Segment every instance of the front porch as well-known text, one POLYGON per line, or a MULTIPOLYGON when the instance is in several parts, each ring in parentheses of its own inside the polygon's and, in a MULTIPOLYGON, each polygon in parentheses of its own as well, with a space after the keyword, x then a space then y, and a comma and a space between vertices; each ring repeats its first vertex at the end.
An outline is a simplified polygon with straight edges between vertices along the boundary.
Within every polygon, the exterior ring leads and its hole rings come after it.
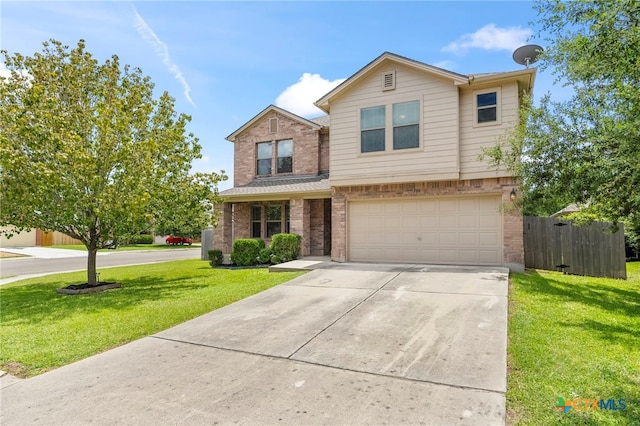
POLYGON ((292 197, 287 199, 255 201, 230 201, 223 203, 219 211, 218 225, 214 231, 214 248, 222 250, 225 255, 231 252, 234 240, 242 238, 262 238, 268 246, 274 233, 294 233, 302 236, 301 256, 320 256, 331 255, 331 198, 308 199, 301 197, 292 197))

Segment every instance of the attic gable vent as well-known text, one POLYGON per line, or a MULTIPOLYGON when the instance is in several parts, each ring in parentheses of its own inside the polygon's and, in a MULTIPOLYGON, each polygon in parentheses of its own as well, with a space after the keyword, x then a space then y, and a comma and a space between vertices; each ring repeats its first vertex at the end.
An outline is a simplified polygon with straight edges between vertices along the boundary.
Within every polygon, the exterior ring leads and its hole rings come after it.
POLYGON ((269 122, 269 125, 270 133, 277 133, 278 131, 278 119, 276 118, 271 118, 269 122))
POLYGON ((384 72, 382 75, 383 85, 383 91, 395 89, 396 81, 395 75, 395 71, 391 71, 389 72, 384 72))

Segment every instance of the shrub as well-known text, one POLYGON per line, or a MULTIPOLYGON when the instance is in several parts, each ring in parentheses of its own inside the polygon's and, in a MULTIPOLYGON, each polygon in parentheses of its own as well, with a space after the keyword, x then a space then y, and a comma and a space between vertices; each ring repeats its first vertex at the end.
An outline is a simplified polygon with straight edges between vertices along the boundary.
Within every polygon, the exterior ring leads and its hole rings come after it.
POLYGON ((224 256, 221 250, 217 249, 212 249, 214 250, 208 250, 208 257, 210 265, 213 267, 217 266, 222 265, 224 258, 224 256))
MULTIPOLYGON (((236 239, 233 244, 233 249, 230 258, 233 263, 239 266, 248 266, 255 265, 258 260, 260 249, 260 240, 256 239, 236 239)), ((264 246, 264 241, 262 241, 262 242, 264 246)))
POLYGON ((265 241, 263 239, 257 238, 253 238, 258 242, 259 248, 259 250, 265 249, 266 247, 265 241))
POLYGON ((131 244, 152 244, 153 242, 153 236, 149 234, 140 234, 132 237, 129 242, 131 244))
POLYGON ((273 255, 272 261, 275 263, 279 263, 297 259, 299 255, 301 247, 302 237, 297 234, 275 234, 272 238, 271 248, 273 255))
POLYGON ((264 248, 259 251, 259 255, 258 259, 259 263, 264 264, 270 263, 271 262, 272 252, 270 248, 264 248))

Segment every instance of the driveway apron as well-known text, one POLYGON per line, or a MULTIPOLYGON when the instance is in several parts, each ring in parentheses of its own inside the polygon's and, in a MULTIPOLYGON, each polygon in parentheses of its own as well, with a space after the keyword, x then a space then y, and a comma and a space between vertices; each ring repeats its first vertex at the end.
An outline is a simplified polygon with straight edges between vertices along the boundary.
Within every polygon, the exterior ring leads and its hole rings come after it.
POLYGON ((284 284, 146 338, 28 380, 13 382, 1 389, 1 424, 211 424, 215 423, 268 424, 386 424, 471 425, 504 424, 506 379, 507 269, 500 268, 325 263, 321 268, 284 284))

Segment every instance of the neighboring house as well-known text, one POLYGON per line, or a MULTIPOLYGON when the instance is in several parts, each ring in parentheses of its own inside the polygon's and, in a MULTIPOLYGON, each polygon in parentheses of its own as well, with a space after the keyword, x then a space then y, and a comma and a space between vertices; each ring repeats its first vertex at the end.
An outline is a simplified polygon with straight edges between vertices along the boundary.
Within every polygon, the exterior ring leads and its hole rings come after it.
POLYGON ((519 269, 523 267, 522 215, 503 208, 503 203, 511 203, 510 194, 517 189, 514 178, 506 171, 497 171, 478 159, 482 147, 492 147, 499 137, 516 125, 523 95, 533 89, 535 68, 493 74, 461 75, 387 52, 381 55, 315 103, 330 116, 330 134, 327 118, 307 120, 273 106, 267 108, 227 138, 235 144, 234 188, 221 193, 226 199, 215 235, 215 246, 229 253, 233 239, 247 237, 269 238, 274 232, 294 232, 303 235, 303 255, 330 253, 334 261, 399 262, 470 265, 504 265, 519 269))
MULTIPOLYGON (((16 234, 9 238, 4 235, 0 235, 0 247, 26 247, 41 246, 64 245, 82 244, 79 240, 74 239, 57 231, 53 232, 47 232, 40 229, 33 229, 30 231, 24 231, 16 234)), ((2 230, 8 230, 13 228, 9 226, 7 227, 2 227, 2 230)))

